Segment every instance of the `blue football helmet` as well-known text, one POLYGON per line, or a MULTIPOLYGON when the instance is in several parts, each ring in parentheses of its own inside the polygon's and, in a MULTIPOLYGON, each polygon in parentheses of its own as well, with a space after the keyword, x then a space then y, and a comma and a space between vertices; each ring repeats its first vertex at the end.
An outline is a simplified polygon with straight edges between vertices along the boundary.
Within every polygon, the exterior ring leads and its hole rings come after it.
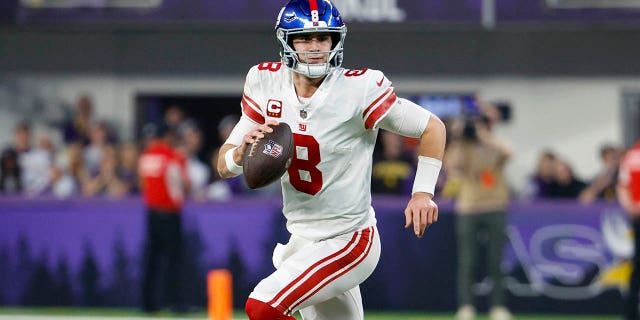
POLYGON ((327 75, 332 67, 338 67, 342 64, 343 56, 343 46, 347 29, 340 15, 338 10, 332 2, 328 0, 291 0, 281 9, 276 22, 276 36, 279 43, 280 56, 283 64, 290 69, 305 76, 312 78, 318 78, 327 75), (299 55, 310 54, 309 52, 298 52, 293 48, 291 36, 295 34, 308 33, 315 33, 317 32, 327 32, 331 35, 332 41, 332 49, 326 53, 328 56, 326 63, 316 64, 308 64, 300 61, 299 55))

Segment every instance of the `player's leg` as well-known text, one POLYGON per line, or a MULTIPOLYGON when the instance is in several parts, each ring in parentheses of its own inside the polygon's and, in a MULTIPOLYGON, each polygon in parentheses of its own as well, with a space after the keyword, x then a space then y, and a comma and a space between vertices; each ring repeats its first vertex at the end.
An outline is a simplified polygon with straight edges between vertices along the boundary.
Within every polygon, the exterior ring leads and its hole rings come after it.
POLYGON ((358 286, 348 291, 326 301, 301 309, 300 312, 304 320, 343 320, 364 319, 362 300, 359 287, 358 286))
POLYGON ((488 232, 488 239, 487 246, 488 252, 487 256, 488 260, 488 264, 487 269, 493 284, 493 288, 490 297, 491 308, 489 314, 491 320, 508 320, 512 319, 511 313, 505 306, 505 291, 504 277, 501 269, 501 265, 506 239, 506 222, 507 216, 505 211, 497 211, 486 214, 486 224, 488 232))
POLYGON ((471 214, 467 215, 463 214, 458 214, 455 220, 455 224, 457 244, 457 255, 458 259, 457 280, 458 311, 456 315, 456 319, 465 320, 475 318, 475 310, 473 307, 473 296, 472 291, 473 273, 476 267, 477 251, 476 249, 477 239, 476 239, 479 226, 475 215, 471 214))
POLYGON ((640 292, 640 246, 640 219, 632 219, 634 234, 634 241, 636 250, 633 257, 633 267, 626 299, 625 304, 625 320, 635 320, 639 318, 638 313, 638 307, 640 292))
POLYGON ((185 307, 183 301, 183 295, 181 285, 182 281, 181 277, 182 269, 182 252, 183 244, 181 214, 167 214, 166 217, 168 225, 166 226, 167 230, 165 239, 168 259, 168 273, 166 278, 167 282, 167 294, 171 309, 178 312, 183 312, 185 307))
POLYGON ((492 306, 500 306, 504 305, 504 281, 501 266, 506 238, 505 230, 506 226, 506 213, 501 211, 485 214, 488 239, 487 244, 487 270, 490 278, 493 284, 493 288, 490 297, 490 302, 492 306))
POLYGON ((143 310, 147 312, 152 312, 159 309, 156 299, 155 293, 157 288, 156 283, 157 276, 161 259, 160 250, 161 252, 160 226, 157 218, 158 213, 150 209, 147 214, 147 225, 145 249, 144 274, 142 284, 142 292, 143 310))
POLYGON ((268 313, 273 314, 277 313, 288 316, 292 314, 297 310, 326 301, 352 289, 365 280, 374 270, 380 256, 380 243, 375 226, 354 233, 316 242, 311 242, 294 238, 281 253, 285 257, 277 271, 259 283, 251 294, 249 298, 263 303, 247 302, 247 312, 251 320, 269 320, 274 319, 260 316, 268 313), (273 309, 268 311, 264 310, 267 306, 273 309), (257 307, 261 310, 252 310, 257 307))

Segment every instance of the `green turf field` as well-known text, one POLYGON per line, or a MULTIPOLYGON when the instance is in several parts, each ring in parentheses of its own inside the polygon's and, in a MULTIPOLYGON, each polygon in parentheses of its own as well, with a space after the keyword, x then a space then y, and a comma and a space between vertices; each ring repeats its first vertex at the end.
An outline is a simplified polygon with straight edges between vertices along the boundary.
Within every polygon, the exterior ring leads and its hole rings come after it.
MULTIPOLYGON (((195 312, 184 314, 175 314, 168 312, 160 312, 151 316, 146 315, 133 309, 102 308, 18 308, 0 307, 0 320, 19 319, 29 320, 64 319, 76 320, 85 319, 89 320, 93 319, 114 319, 123 318, 137 320, 160 318, 171 319, 175 320, 180 319, 207 319, 207 314, 203 311, 195 312)), ((453 314, 436 313, 392 312, 365 311, 365 319, 370 320, 453 320, 453 314)), ((526 314, 516 314, 514 320, 617 320, 622 318, 610 315, 560 315, 526 314)), ((234 314, 234 320, 247 320, 246 316, 239 311, 234 314)), ((487 316, 480 316, 476 320, 488 320, 487 316)))

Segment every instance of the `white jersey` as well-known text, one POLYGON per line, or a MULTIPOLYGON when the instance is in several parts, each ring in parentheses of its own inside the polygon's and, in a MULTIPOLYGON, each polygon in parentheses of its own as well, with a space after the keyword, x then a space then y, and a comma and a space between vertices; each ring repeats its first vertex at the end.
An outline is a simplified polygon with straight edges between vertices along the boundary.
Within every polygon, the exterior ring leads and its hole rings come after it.
POLYGON ((378 130, 377 125, 396 104, 397 100, 393 87, 381 71, 368 69, 354 70, 335 68, 330 72, 313 96, 305 103, 300 102, 294 89, 292 72, 280 63, 271 62, 254 66, 247 75, 242 102, 243 115, 258 123, 273 120, 286 123, 291 127, 294 137, 295 153, 288 171, 281 179, 284 205, 283 212, 287 220, 287 229, 294 235, 313 240, 325 239, 375 225, 375 217, 371 204, 370 183, 371 179, 372 157, 378 130))

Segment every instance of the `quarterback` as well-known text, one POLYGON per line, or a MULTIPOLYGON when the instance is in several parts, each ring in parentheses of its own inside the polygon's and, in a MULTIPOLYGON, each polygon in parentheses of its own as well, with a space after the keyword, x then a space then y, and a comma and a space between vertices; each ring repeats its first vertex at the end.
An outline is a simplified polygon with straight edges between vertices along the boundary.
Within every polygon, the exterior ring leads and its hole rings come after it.
POLYGON ((291 315, 299 310, 304 319, 364 319, 359 285, 374 271, 380 257, 381 247, 370 191, 373 150, 379 128, 406 136, 420 138, 418 164, 412 195, 405 210, 405 228, 411 228, 418 238, 422 237, 427 227, 438 220, 438 207, 432 199, 445 145, 445 127, 441 120, 423 108, 405 99, 397 97, 391 82, 381 71, 370 69, 342 69, 343 47, 347 29, 336 7, 328 0, 291 0, 283 7, 278 16, 275 29, 282 61, 261 63, 251 68, 247 75, 241 104, 242 117, 221 149, 217 166, 221 176, 227 178, 242 174, 243 153, 248 146, 280 122, 287 123, 293 131, 295 152, 287 172, 282 176, 283 210, 291 236, 287 245, 277 244, 273 254, 274 272, 257 285, 247 300, 246 311, 251 320, 295 319, 291 315))

